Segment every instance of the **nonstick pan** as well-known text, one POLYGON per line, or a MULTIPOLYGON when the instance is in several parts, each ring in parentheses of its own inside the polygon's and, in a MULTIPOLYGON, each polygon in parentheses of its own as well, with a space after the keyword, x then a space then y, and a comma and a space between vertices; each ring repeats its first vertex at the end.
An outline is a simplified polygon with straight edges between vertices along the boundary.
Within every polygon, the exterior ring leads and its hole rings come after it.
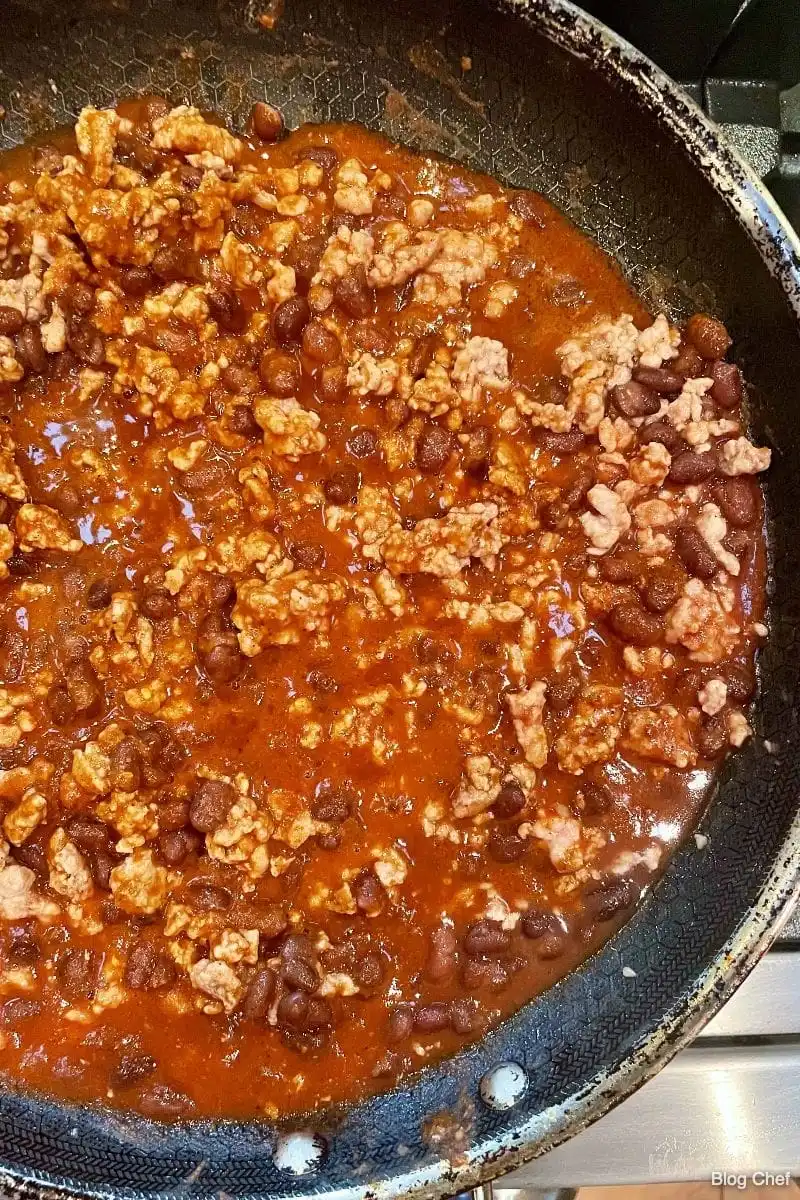
POLYGON ((657 1069, 700 1028, 767 948, 790 904, 800 864, 798 686, 800 455, 800 246, 758 181, 721 141, 718 133, 653 65, 563 0, 407 0, 285 0, 285 10, 266 0, 5 0, 0 45, 0 139, 6 146, 74 119, 82 104, 106 105, 146 91, 221 112, 237 126, 257 99, 281 106, 289 123, 356 120, 422 149, 452 156, 517 186, 539 189, 615 257, 650 307, 680 317, 701 309, 720 315, 731 330, 751 392, 753 434, 774 449, 767 479, 770 551, 770 638, 761 658, 754 738, 726 766, 699 830, 677 853, 642 908, 601 952, 478 1044, 394 1091, 348 1109, 308 1118, 315 1141, 267 1125, 226 1123, 163 1126, 136 1116, 82 1109, 7 1091, 0 1102, 0 1182, 4 1195, 87 1195, 119 1198, 334 1195, 338 1198, 451 1195, 527 1160, 598 1117, 657 1069), (517 1067, 487 1078, 503 1062, 517 1067))

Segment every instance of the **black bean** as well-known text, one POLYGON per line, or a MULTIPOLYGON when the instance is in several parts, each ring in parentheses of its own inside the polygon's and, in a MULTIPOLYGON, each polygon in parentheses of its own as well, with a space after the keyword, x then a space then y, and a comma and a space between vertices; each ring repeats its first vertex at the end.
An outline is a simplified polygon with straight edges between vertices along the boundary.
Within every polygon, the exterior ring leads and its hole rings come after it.
POLYGON ((653 368, 637 367, 633 372, 633 380, 662 395, 678 394, 682 390, 685 380, 679 373, 666 367, 653 368))
POLYGON ((140 604, 140 608, 144 615, 150 619, 155 621, 166 620, 175 614, 175 600, 165 588, 153 588, 145 593, 140 604))
POLYGON ((487 844, 488 852, 495 861, 505 863, 517 861, 525 854, 527 847, 526 842, 516 834, 500 827, 494 827, 491 832, 487 844))
POLYGON ((48 355, 44 348, 39 327, 28 323, 16 337, 16 347, 17 357, 29 374, 38 375, 44 373, 48 364, 48 355))
POLYGON ((686 327, 686 337, 704 359, 722 359, 733 342, 722 322, 706 314, 695 314, 688 321, 686 327))
POLYGON ((36 934, 36 930, 32 921, 18 924, 10 925, 8 929, 8 957, 11 962, 20 964, 33 965, 41 957, 41 949, 36 934))
POLYGON ((360 474, 354 467, 346 466, 333 472, 323 484, 323 489, 326 499, 332 504, 338 505, 353 504, 357 501, 360 484, 360 474))
POLYGON ((285 959, 281 968, 281 974, 284 981, 292 990, 310 993, 316 990, 319 983, 319 977, 311 964, 301 958, 293 958, 285 959))
POLYGON ((609 623, 617 636, 627 643, 645 646, 656 644, 664 638, 665 628, 663 619, 634 603, 616 605, 609 614, 609 623))
POLYGON ((39 1015, 43 1008, 39 1001, 23 997, 13 997, 0 1004, 0 1024, 7 1026, 15 1026, 19 1023, 33 1018, 39 1015))
POLYGON ((737 365, 721 361, 713 363, 711 371, 711 376, 714 381, 710 391, 710 396, 721 409, 730 410, 737 408, 741 402, 743 391, 741 374, 737 365))
POLYGON ((672 459, 668 477, 668 482, 680 485, 693 485, 701 483, 707 480, 717 472, 717 460, 713 453, 697 453, 691 450, 685 450, 672 459))
POLYGON ((465 471, 475 477, 480 477, 486 474, 491 454, 492 438, 490 429, 481 425, 469 432, 467 444, 462 452, 462 464, 465 471))
POLYGON ((453 442, 452 435, 445 429, 436 425, 426 425, 418 439, 416 454, 416 461, 421 471, 427 474, 436 474, 443 470, 450 458, 453 448, 453 442))
POLYGON ((706 758, 713 759, 722 754, 729 744, 729 732, 725 713, 721 712, 705 719, 701 725, 697 734, 697 743, 701 754, 706 758))
POLYGON ((641 426, 637 433, 640 444, 644 445, 656 442, 663 444, 671 455, 679 455, 686 447, 686 442, 674 426, 668 421, 663 419, 641 426))
POLYGON ((588 911, 597 921, 602 922, 610 920, 625 908, 632 906, 638 897, 639 890, 632 880, 621 877, 613 876, 599 882, 586 894, 585 903, 588 911))
POLYGON ((449 978, 455 972, 457 965, 457 941, 455 933, 450 926, 438 926, 432 930, 430 937, 431 947, 425 968, 427 976, 432 980, 437 982, 449 978))
POLYGON ((8 337, 13 336, 22 330, 24 323, 24 318, 21 312, 16 308, 5 305, 0 305, 0 335, 8 337))
POLYGON ((305 991, 288 992, 282 996, 278 1004, 277 1013, 278 1020, 283 1023, 295 1028, 301 1028, 305 1025, 309 1007, 309 996, 305 991))
POLYGON ((211 833, 223 825, 231 808, 236 800, 236 793, 232 786, 222 781, 206 779, 198 784, 190 804, 189 819, 194 828, 203 833, 211 833))
POLYGON ((67 999, 74 1000, 88 999, 94 993, 99 965, 98 955, 93 951, 70 948, 65 950, 56 963, 56 973, 62 992, 67 999))
POLYGON ((551 912, 538 908, 532 907, 524 912, 520 921, 520 930, 525 937, 531 940, 537 940, 552 932, 557 926, 557 920, 551 912))
POLYGON ((332 172, 339 164, 339 155, 333 147, 324 145, 312 145, 299 151, 297 155, 297 161, 310 161, 319 166, 326 174, 332 172))
POLYGON ((360 988, 367 990, 372 990, 380 984, 384 974, 384 967, 382 957, 376 952, 370 952, 359 959, 353 970, 353 978, 360 988))
POLYGON ((539 229, 544 229, 546 224, 544 217, 545 205, 541 197, 534 192, 520 191, 513 195, 509 202, 509 209, 525 223, 539 229))
POLYGON ((756 486, 749 480, 741 478, 729 478, 717 483, 714 488, 713 495, 727 521, 735 526, 744 528, 754 523, 758 514, 757 495, 756 486))
POLYGON ((310 308, 307 301, 304 297, 296 295, 282 302, 277 306, 273 318, 273 330, 275 338, 279 345, 284 346, 299 342, 303 337, 311 316, 310 308))
POLYGON ((356 319, 363 319, 367 317, 374 311, 375 303, 375 292, 367 283, 366 272, 363 265, 359 265, 343 277, 336 280, 333 286, 333 292, 336 302, 352 317, 356 319))
POLYGON ((194 258, 188 247, 175 244, 162 247, 156 251, 152 261, 152 270, 160 279, 166 282, 173 282, 192 279, 196 271, 194 258))
POLYGON ((450 1009, 448 1004, 444 1002, 434 1002, 417 1008, 414 1014, 414 1028, 423 1033, 437 1032, 448 1027, 450 1022, 450 1009))
POLYGON ((252 440, 260 438, 262 432, 249 405, 234 404, 228 414, 228 427, 231 431, 239 436, 252 440))
POLYGON ((649 574, 643 592, 643 598, 645 605, 652 613, 664 613, 677 601, 681 594, 686 580, 685 574, 678 568, 670 564, 653 567, 649 574))
POLYGON ((388 1037, 391 1042, 396 1043, 404 1040, 412 1033, 414 1026, 414 1011, 409 1005, 401 1005, 391 1010, 388 1021, 388 1037))
POLYGON ((259 365, 259 374, 265 386, 271 394, 280 397, 291 397, 296 395, 301 383, 301 372, 299 363, 295 357, 284 351, 269 349, 262 355, 259 365))
POLYGON ((496 957, 504 954, 510 945, 511 939, 509 933, 503 929, 499 922, 484 918, 472 923, 468 928, 463 940, 464 949, 469 956, 496 957))
POLYGON ((567 456, 575 453, 582 448, 585 442, 585 435, 579 428, 560 433, 548 430, 541 430, 541 441, 545 449, 558 456, 567 456))
POLYGON ((187 886, 186 890, 188 902, 199 911, 227 911, 233 905, 233 895, 228 889, 204 877, 194 877, 187 886))
POLYGON ((275 972, 271 968, 267 967, 257 971, 249 983, 241 1007, 242 1016, 245 1020, 263 1022, 267 1019, 270 1003, 274 994, 276 982, 275 972))
POLYGON ((325 562, 325 551, 323 546, 317 542, 297 541, 289 544, 288 552, 298 568, 304 570, 310 570, 324 566, 325 562))
POLYGON ((211 316, 223 330, 234 333, 242 333, 246 327, 248 322, 247 312, 238 295, 231 287, 225 287, 219 284, 207 287, 206 298, 211 316))
POLYGON ((255 103, 251 111, 249 124, 256 137, 263 142, 272 143, 278 141, 283 135, 285 128, 283 118, 279 110, 271 105, 260 101, 255 103))
POLYGON ((302 332, 302 347, 305 354, 312 360, 322 363, 331 363, 340 356, 341 347, 337 336, 318 320, 310 320, 302 332))
POLYGON ((514 780, 508 780, 502 785, 501 789, 493 803, 491 810, 494 816, 500 819, 508 819, 517 815, 525 806, 526 801, 524 793, 520 785, 514 780))
POLYGON ((379 881, 371 870, 363 870, 356 878, 352 885, 352 889, 358 910, 369 916, 375 915, 382 909, 384 893, 379 881))
POLYGON ((149 1055, 123 1055, 115 1068, 111 1071, 110 1080, 113 1087, 128 1087, 138 1084, 153 1074, 157 1069, 158 1065, 156 1059, 149 1055))
POLYGON ((651 415, 659 411, 660 401, 657 395, 650 389, 635 380, 631 380, 626 383, 618 385, 611 389, 610 396, 612 402, 618 411, 625 417, 634 419, 651 415))
POLYGON ((154 287, 153 273, 146 266, 128 266, 120 269, 118 280, 121 288, 126 294, 136 296, 143 296, 154 287))
POLYGON ((709 579, 713 577, 718 568, 717 560, 705 540, 696 528, 687 525, 679 527, 676 531, 674 541, 676 550, 681 560, 693 576, 702 579, 709 579))
POLYGON ((477 1025, 478 1017, 478 1007, 475 1000, 468 998, 460 998, 450 1001, 450 1026, 455 1033, 463 1036, 473 1031, 477 1025))
POLYGON ((547 696, 549 707, 557 711, 562 711, 570 707, 581 690, 582 683, 579 671, 566 669, 550 674, 547 681, 547 696))
POLYGON ((347 440, 346 445, 347 450, 355 459, 365 459, 375 456, 379 451, 379 445, 376 433, 371 428, 357 428, 352 431, 347 440))
POLYGON ((333 787, 321 785, 311 803, 311 813, 316 820, 340 824, 349 817, 355 802, 355 798, 351 790, 346 786, 339 786, 333 787))
POLYGON ((86 603, 87 607, 94 610, 98 610, 106 607, 110 604, 112 596, 112 590, 109 582, 103 579, 98 579, 93 582, 87 590, 86 599, 86 603))

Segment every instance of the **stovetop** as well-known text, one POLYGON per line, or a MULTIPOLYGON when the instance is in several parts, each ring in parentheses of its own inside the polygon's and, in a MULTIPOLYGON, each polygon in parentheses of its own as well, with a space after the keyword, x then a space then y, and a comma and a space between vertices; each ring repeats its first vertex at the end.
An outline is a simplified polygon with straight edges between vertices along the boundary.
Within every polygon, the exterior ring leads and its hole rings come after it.
MULTIPOLYGON (((698 1039, 622 1105, 562 1146, 503 1179, 495 1190, 496 1200, 508 1189, 532 1192, 599 1184, 710 1179, 716 1170, 748 1174, 760 1171, 800 1173, 800 909, 785 926, 774 947, 698 1039)), ((584 0, 583 6, 638 47, 681 84, 721 127, 765 182, 800 234, 800 2, 793 0, 584 0)))

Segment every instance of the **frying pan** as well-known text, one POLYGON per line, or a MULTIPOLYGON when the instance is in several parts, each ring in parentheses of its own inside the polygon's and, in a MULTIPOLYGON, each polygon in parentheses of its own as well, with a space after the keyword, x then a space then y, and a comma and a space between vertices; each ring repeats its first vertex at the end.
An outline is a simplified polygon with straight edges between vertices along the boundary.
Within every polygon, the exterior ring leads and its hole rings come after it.
POLYGON ((604 949, 477 1044, 391 1093, 303 1122, 317 1137, 312 1149, 290 1129, 226 1122, 163 1126, 143 1118, 68 1106, 8 1090, 0 1103, 0 1189, 19 1197, 65 1194, 122 1198, 236 1196, 437 1197, 463 1190, 532 1158, 599 1116, 656 1070, 701 1027, 766 949, 788 911, 800 864, 798 685, 800 450, 797 389, 800 378, 800 246, 756 178, 724 144, 712 126, 651 63, 564 0, 394 0, 287 0, 283 13, 269 0, 7 0, 0 46, 0 100, 7 110, 0 132, 5 145, 74 119, 82 104, 108 105, 127 94, 154 92, 216 110, 237 126, 259 98, 281 106, 289 123, 356 120, 429 152, 445 153, 517 186, 538 188, 614 256, 652 309, 666 308, 676 320, 697 309, 719 314, 731 330, 751 392, 752 433, 775 450, 767 482, 770 552, 770 638, 761 658, 754 738, 725 767, 695 839, 690 837, 635 915, 604 949), (517 1064, 510 1091, 486 1074, 502 1063, 517 1064))

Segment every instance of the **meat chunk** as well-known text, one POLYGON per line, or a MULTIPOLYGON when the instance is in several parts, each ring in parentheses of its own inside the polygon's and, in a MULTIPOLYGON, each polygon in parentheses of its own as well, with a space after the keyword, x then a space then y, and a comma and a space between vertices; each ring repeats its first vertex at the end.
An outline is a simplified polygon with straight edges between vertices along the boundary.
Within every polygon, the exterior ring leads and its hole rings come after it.
POLYGON ((197 154, 207 154, 227 165, 233 165, 239 160, 243 147, 242 143, 223 127, 208 122, 197 108, 181 104, 153 123, 152 146, 158 150, 174 150, 185 156, 197 154))
POLYGON ((466 758, 464 764, 464 775, 452 803, 453 815, 458 819, 470 818, 490 808, 501 790, 501 772, 486 755, 473 755, 466 758))
POLYGON ((7 862, 0 872, 0 917, 7 921, 18 921, 33 917, 45 921, 58 915, 59 911, 58 905, 43 898, 36 890, 36 877, 33 871, 29 868, 13 862, 7 862))
POLYGON ((422 519, 412 531, 396 527, 391 530, 381 545, 381 556, 392 574, 426 573, 442 578, 451 578, 458 575, 474 557, 492 571, 497 555, 507 540, 499 526, 497 504, 478 502, 464 509, 453 508, 442 520, 422 519))
POLYGON ((141 848, 135 850, 111 871, 110 880, 111 891, 115 904, 125 912, 135 914, 145 914, 157 912, 163 905, 166 898, 168 882, 166 869, 156 862, 150 849, 141 848))
POLYGON ((689 657, 694 661, 702 663, 718 662, 727 657, 735 643, 740 631, 730 614, 725 611, 717 595, 698 579, 692 579, 685 585, 682 597, 668 610, 666 618, 666 641, 670 644, 680 643, 690 651, 689 657))
POLYGON ((525 755, 526 761, 536 768, 544 767, 548 754, 548 746, 546 733, 543 723, 543 715, 547 683, 536 680, 526 691, 509 694, 507 698, 508 707, 512 716, 517 739, 525 755))
POLYGON ((587 498, 595 511, 584 513, 580 519, 584 530, 591 543, 589 553, 595 555, 604 555, 615 546, 620 537, 631 528, 631 516, 622 498, 604 484, 596 484, 587 492, 587 498))
POLYGON ((510 385, 507 348, 498 340, 485 337, 473 336, 466 341, 456 354, 452 370, 452 379, 464 403, 469 406, 475 405, 481 398, 484 389, 506 390, 510 385))
POLYGON ((308 572, 297 571, 270 581, 250 579, 238 585, 236 602, 233 612, 233 621, 239 632, 238 639, 242 653, 250 658, 258 654, 268 645, 280 646, 299 643, 303 632, 312 633, 325 630, 329 625, 334 607, 344 598, 344 588, 339 581, 332 579, 324 583, 314 581, 308 572))
POLYGON ((647 708, 637 709, 628 716, 622 743, 623 747, 644 758, 684 769, 693 765, 696 760, 696 754, 685 717, 673 705, 663 705, 657 708, 647 708))
POLYGON ((587 689, 578 702, 573 716, 569 719, 556 739, 554 747, 561 770, 579 775, 588 764, 609 760, 613 754, 620 736, 623 694, 621 689, 597 684, 593 684, 587 689))
POLYGON ((80 539, 74 538, 66 521, 56 510, 46 505, 23 504, 16 514, 15 526, 19 547, 23 552, 38 550, 53 550, 73 554, 79 551, 83 544, 80 539))
POLYGON ((319 430, 320 418, 318 414, 302 407, 295 398, 258 397, 254 404, 254 414, 257 422, 264 432, 264 445, 271 452, 295 461, 304 455, 319 453, 325 448, 327 441, 325 434, 319 430))
POLYGON ((231 1012, 236 1008, 244 992, 244 985, 234 970, 226 962, 201 959, 189 967, 189 977, 194 988, 220 1003, 226 1012, 231 1012))

